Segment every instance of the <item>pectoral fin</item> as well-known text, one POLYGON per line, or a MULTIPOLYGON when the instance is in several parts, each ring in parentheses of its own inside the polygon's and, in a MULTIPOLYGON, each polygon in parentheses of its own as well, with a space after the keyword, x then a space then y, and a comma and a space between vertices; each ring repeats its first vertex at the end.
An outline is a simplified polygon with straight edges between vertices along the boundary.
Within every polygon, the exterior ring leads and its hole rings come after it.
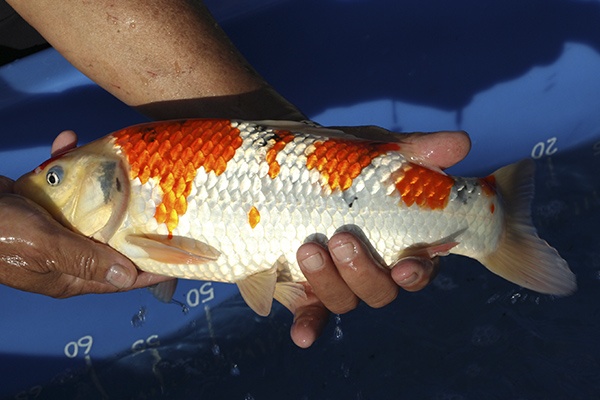
POLYGON ((149 258, 161 262, 172 264, 200 264, 217 259, 221 253, 213 247, 205 243, 189 238, 176 236, 171 238, 159 235, 148 235, 144 236, 138 235, 129 235, 126 239, 129 243, 141 248, 147 253, 149 258))
POLYGON ((250 308, 256 312, 259 316, 266 316, 270 313, 272 305, 272 301, 275 293, 275 289, 277 281, 277 271, 275 266, 269 270, 252 275, 241 281, 236 282, 243 298, 250 308))

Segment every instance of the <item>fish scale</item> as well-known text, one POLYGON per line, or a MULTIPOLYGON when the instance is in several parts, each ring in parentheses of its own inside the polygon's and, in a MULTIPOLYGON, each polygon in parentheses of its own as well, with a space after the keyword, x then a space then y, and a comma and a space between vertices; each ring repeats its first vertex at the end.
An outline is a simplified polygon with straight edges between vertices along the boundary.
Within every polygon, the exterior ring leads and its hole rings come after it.
POLYGON ((450 252, 476 258, 492 271, 520 285, 546 293, 567 294, 575 290, 575 280, 565 261, 535 233, 529 213, 533 185, 533 163, 523 162, 506 167, 485 178, 453 177, 421 163, 409 143, 360 140, 338 131, 291 122, 273 121, 255 122, 203 119, 157 122, 125 128, 92 143, 48 161, 16 183, 17 190, 49 209, 58 220, 80 232, 105 242, 131 258, 142 270, 175 277, 237 283, 246 302, 261 315, 268 314, 273 296, 289 307, 305 294, 297 283, 305 280, 296 260, 296 249, 309 237, 330 237, 341 228, 366 238, 386 266, 405 256, 429 257, 450 252), (515 261, 520 257, 528 262, 515 261))
MULTIPOLYGON (((395 261, 403 249, 414 243, 431 242, 432 234, 429 228, 434 223, 437 240, 449 236, 461 229, 458 220, 440 218, 433 210, 440 207, 444 195, 449 189, 447 182, 453 179, 408 162, 402 154, 394 151, 401 147, 396 143, 371 143, 339 138, 327 140, 308 134, 297 134, 294 146, 288 146, 293 134, 246 124, 232 124, 233 129, 226 131, 241 139, 240 151, 230 158, 222 171, 215 171, 212 166, 198 169, 192 185, 197 191, 195 196, 204 201, 178 217, 178 224, 160 224, 159 235, 190 236, 219 250, 224 255, 216 261, 218 269, 207 270, 205 264, 173 265, 145 262, 145 270, 163 274, 168 267, 168 275, 205 280, 235 282, 270 268, 283 257, 288 264, 294 281, 304 280, 295 260, 295 252, 309 234, 320 233, 329 237, 340 227, 348 225, 359 227, 388 264, 395 261), (354 185, 364 189, 352 192, 357 199, 350 208, 340 195, 354 185), (240 175, 241 165, 260 172, 250 177, 251 184, 241 185, 247 175, 240 175), (398 213, 398 208, 410 209, 416 201, 419 212, 398 213), (295 192, 296 186, 310 189, 304 196, 295 192), (265 237, 275 233, 282 240, 264 241, 265 237), (347 167, 335 174, 337 166, 345 160, 347 167), (372 161, 383 155, 387 157, 384 164, 381 158, 371 166, 372 161), (393 173, 404 177, 389 180, 393 173), (439 196, 429 202, 427 194, 439 196), (257 243, 268 244, 259 251, 257 243), (259 259, 253 257, 255 253, 263 254, 259 259), (309 175, 299 174, 307 168, 309 175), (445 220, 444 226, 437 226, 441 220, 445 220), (300 212, 299 207, 312 212, 300 212), (254 218, 248 217, 254 209, 254 218), (279 172, 275 173, 274 162, 279 172), (422 212, 423 207, 431 212, 422 212)), ((157 183, 144 189, 136 196, 170 198, 160 175, 157 183)), ((116 132, 116 147, 129 158, 128 149, 119 144, 125 134, 116 132)), ((220 143, 208 145, 202 145, 206 152, 217 148, 222 152, 226 146, 220 143)), ((227 136, 219 135, 216 140, 230 142, 227 136)), ((170 128, 180 141, 179 129, 170 128)), ((165 154, 170 145, 156 150, 165 154)), ((482 201, 491 201, 483 196, 482 201)))

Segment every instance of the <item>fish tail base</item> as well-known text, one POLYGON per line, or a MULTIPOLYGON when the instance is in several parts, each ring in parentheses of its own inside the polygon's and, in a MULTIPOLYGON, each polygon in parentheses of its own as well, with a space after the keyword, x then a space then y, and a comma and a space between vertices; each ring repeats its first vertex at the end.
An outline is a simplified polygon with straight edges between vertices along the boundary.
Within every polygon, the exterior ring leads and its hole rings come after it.
POLYGON ((527 159, 500 169, 493 174, 499 194, 502 196, 505 208, 505 227, 496 250, 479 260, 483 264, 492 272, 520 286, 542 293, 563 296, 573 293, 577 286, 575 276, 571 271, 566 261, 560 256, 556 250, 538 236, 531 217, 531 203, 534 191, 534 185, 533 181, 535 166, 533 160, 527 159))

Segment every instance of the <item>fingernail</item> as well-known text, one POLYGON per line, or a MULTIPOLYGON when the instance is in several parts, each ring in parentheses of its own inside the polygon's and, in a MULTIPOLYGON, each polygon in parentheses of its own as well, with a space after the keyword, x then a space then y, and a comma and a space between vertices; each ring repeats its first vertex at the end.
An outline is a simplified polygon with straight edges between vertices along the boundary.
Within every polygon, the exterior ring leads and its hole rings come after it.
POLYGON ((410 261, 415 262, 421 264, 422 268, 428 269, 433 268, 433 263, 432 259, 424 257, 419 257, 414 256, 410 257, 406 257, 401 261, 410 261))
POLYGON ((416 273, 412 273, 403 279, 399 280, 398 283, 398 284, 402 286, 406 285, 410 285, 414 283, 419 279, 419 275, 416 273))
POLYGON ((433 263, 431 259, 419 257, 407 257, 400 261, 406 265, 399 266, 394 278, 397 284, 403 286, 409 286, 413 284, 418 281, 421 277, 418 271, 424 270, 422 268, 428 269, 433 267, 433 263))
POLYGON ((132 285, 132 277, 131 277, 128 269, 121 265, 117 264, 111 266, 107 273, 105 278, 107 282, 120 289, 126 288, 132 285))
POLYGON ((357 253, 356 248, 353 243, 347 242, 331 249, 332 254, 338 261, 343 262, 348 262, 354 259, 357 253))
POLYGON ((317 252, 309 256, 301 261, 302 266, 308 271, 311 272, 315 272, 323 268, 324 264, 324 262, 323 258, 320 253, 317 252))

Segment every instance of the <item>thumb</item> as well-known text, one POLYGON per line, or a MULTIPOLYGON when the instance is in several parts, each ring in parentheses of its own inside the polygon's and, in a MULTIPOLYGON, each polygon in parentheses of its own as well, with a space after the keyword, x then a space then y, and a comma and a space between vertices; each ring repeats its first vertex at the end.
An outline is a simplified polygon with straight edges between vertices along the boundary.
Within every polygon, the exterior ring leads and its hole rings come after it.
MULTIPOLYGON (((99 283, 112 285, 115 289, 125 289, 132 288, 136 282, 138 275, 137 268, 129 259, 107 245, 95 241, 72 231, 62 225, 51 217, 45 210, 35 203, 19 196, 4 196, 5 209, 11 211, 7 218, 15 220, 11 233, 24 248, 19 250, 19 254, 28 254, 33 260, 33 264, 39 265, 41 270, 52 271, 78 278, 84 281, 93 281, 99 283)), ((84 287, 84 291, 89 289, 84 287)))
POLYGON ((107 245, 99 243, 59 226, 55 237, 58 250, 55 256, 55 268, 59 272, 89 281, 94 281, 100 283, 107 283, 120 290, 132 288, 136 282, 138 274, 137 268, 129 259, 107 245))
POLYGON ((0 193, 11 193, 13 190, 14 181, 13 180, 9 178, 4 176, 0 176, 0 193))

